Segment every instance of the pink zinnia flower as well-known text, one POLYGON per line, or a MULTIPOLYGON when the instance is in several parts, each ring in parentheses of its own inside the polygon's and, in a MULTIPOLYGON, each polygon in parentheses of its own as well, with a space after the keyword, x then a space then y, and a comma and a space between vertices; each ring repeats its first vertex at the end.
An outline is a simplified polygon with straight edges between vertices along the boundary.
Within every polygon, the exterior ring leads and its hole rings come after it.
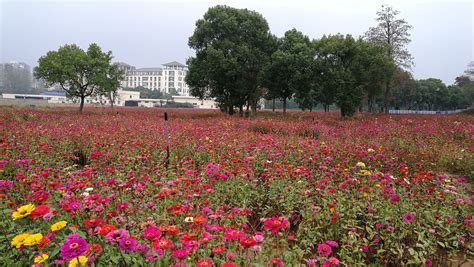
POLYGON ((325 257, 326 256, 330 255, 332 252, 332 250, 330 246, 326 244, 319 244, 317 248, 317 250, 321 255, 325 257))
POLYGON ((82 238, 76 234, 73 234, 66 237, 66 241, 61 248, 61 256, 66 260, 70 260, 78 257, 82 255, 87 251, 88 247, 88 243, 82 238))
POLYGON ((134 252, 136 249, 136 242, 134 238, 130 237, 126 237, 119 240, 119 246, 121 250, 128 253, 129 252, 134 252))
POLYGON ((407 213, 403 216, 403 220, 407 223, 409 224, 413 223, 415 219, 414 215, 408 212, 409 213, 407 213))
POLYGON ((181 260, 187 257, 188 256, 188 252, 186 250, 182 249, 180 249, 173 251, 172 256, 172 257, 176 259, 181 260))
POLYGON ((242 231, 235 229, 228 229, 225 233, 224 235, 226 239, 234 240, 238 240, 244 237, 244 233, 242 231))
POLYGON ((110 231, 105 237, 106 240, 111 243, 116 243, 120 241, 120 240, 129 236, 127 231, 123 229, 118 229, 116 230, 110 231))
POLYGON ((158 240, 161 236, 162 233, 161 232, 157 227, 148 227, 142 235, 142 237, 148 240, 153 241, 158 240))
POLYGON ((330 257, 330 258, 324 261, 322 266, 325 267, 333 267, 337 266, 340 262, 337 258, 333 257, 330 257))

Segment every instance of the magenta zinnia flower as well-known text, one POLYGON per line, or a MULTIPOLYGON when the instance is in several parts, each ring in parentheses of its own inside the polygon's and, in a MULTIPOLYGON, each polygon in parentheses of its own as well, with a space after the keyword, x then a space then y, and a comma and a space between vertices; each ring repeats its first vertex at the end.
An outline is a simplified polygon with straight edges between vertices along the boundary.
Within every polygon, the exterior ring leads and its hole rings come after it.
POLYGON ((325 267, 334 267, 338 265, 339 265, 340 261, 336 258, 334 257, 330 257, 330 258, 324 261, 322 266, 325 267))
POLYGON ((319 244, 317 248, 318 252, 323 256, 325 257, 326 256, 330 255, 332 253, 332 249, 331 246, 328 245, 323 243, 324 244, 319 244))
POLYGON ((105 236, 106 240, 111 243, 116 243, 120 241, 120 240, 129 236, 127 231, 123 229, 118 229, 116 230, 111 231, 105 236))
POLYGON ((76 234, 73 234, 66 237, 66 241, 61 248, 61 256, 66 260, 70 260, 78 257, 82 255, 87 251, 88 247, 88 243, 82 238, 76 234))
POLYGON ((172 254, 172 257, 176 259, 180 259, 179 260, 183 259, 187 257, 188 253, 186 250, 182 249, 177 249, 179 250, 175 250, 172 254))
POLYGON ((413 223, 415 219, 414 215, 408 212, 409 213, 407 213, 403 216, 403 220, 407 223, 409 224, 413 223))
POLYGON ((161 232, 157 227, 148 227, 142 235, 142 237, 148 240, 153 241, 158 240, 161 236, 162 233, 161 232))
POLYGON ((136 249, 136 242, 134 238, 130 237, 126 237, 119 240, 119 246, 122 251, 127 252, 134 252, 136 249))

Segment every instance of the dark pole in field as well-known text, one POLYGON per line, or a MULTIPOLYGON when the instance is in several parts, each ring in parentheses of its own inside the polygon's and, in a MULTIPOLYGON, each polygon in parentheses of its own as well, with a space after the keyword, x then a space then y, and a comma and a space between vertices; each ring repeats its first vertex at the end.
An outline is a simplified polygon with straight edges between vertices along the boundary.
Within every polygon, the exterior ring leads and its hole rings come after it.
POLYGON ((170 157, 169 147, 168 124, 168 116, 167 112, 164 113, 164 117, 165 123, 164 121, 165 129, 166 147, 166 167, 168 167, 169 163, 169 155, 170 157))

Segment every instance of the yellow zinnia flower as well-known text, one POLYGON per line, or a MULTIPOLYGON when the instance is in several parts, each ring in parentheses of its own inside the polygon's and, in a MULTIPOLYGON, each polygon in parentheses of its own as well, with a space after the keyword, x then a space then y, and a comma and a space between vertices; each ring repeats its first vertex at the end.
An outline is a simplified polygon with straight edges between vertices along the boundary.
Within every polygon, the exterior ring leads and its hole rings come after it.
POLYGON ((15 212, 13 212, 12 216, 13 220, 15 220, 23 218, 31 214, 31 212, 35 209, 35 205, 31 204, 30 204, 19 207, 15 212))
POLYGON ((25 240, 29 235, 28 233, 24 233, 17 235, 11 240, 11 244, 17 248, 19 248, 23 245, 25 240))
POLYGON ((36 233, 38 234, 33 234, 28 236, 24 241, 23 244, 26 246, 30 246, 37 245, 39 242, 43 237, 44 236, 40 233, 36 233))
POLYGON ((81 266, 85 266, 87 262, 88 258, 85 256, 79 256, 79 257, 72 259, 69 263, 68 267, 74 267, 81 266))
POLYGON ((49 257, 48 254, 43 253, 40 255, 36 255, 34 258, 34 263, 42 263, 46 261, 49 257))
POLYGON ((65 221, 60 221, 52 225, 50 229, 52 230, 50 231, 56 232, 54 231, 58 231, 64 228, 67 224, 67 222, 65 221))

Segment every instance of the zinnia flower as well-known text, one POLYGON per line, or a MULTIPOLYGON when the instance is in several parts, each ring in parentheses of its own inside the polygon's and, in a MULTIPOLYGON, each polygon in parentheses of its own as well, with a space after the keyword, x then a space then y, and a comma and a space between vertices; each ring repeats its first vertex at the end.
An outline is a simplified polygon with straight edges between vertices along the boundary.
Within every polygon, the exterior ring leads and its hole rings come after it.
POLYGON ((187 257, 188 253, 186 250, 182 249, 180 249, 173 251, 172 256, 172 257, 179 260, 183 259, 187 257))
POLYGON ((15 246, 16 248, 20 248, 24 243, 24 242, 29 235, 28 233, 21 233, 23 234, 16 235, 11 241, 11 245, 15 246))
POLYGON ((61 248, 61 255, 64 259, 69 260, 71 260, 78 257, 82 255, 87 251, 88 247, 88 243, 82 238, 76 234, 72 234, 67 237, 66 236, 66 241, 61 248))
POLYGON ((334 257, 330 257, 330 258, 324 261, 322 266, 325 267, 334 267, 338 265, 339 265, 340 261, 336 258, 334 257))
POLYGON ((49 257, 48 254, 43 253, 40 255, 36 255, 34 258, 34 263, 39 263, 37 264, 45 262, 49 257))
POLYGON ((118 229, 116 230, 110 231, 105 237, 108 242, 112 243, 116 243, 120 241, 120 240, 129 236, 127 231, 123 229, 118 229))
POLYGON ((317 250, 321 255, 325 257, 331 254, 332 252, 332 250, 330 246, 326 244, 319 244, 317 248, 317 250))
POLYGON ((243 232, 239 230, 233 229, 228 229, 225 233, 224 235, 226 239, 234 240, 238 240, 242 238, 243 238, 243 232))
POLYGON ((289 228, 288 220, 286 217, 282 216, 278 217, 273 217, 265 220, 264 224, 264 228, 271 231, 272 234, 276 234, 280 229, 285 229, 289 228))
POLYGON ((126 237, 119 240, 119 246, 121 250, 128 253, 129 252, 134 252, 136 248, 136 242, 134 238, 130 237, 126 237))
POLYGON ((27 237, 23 242, 23 245, 26 246, 33 246, 39 244, 40 240, 44 237, 43 236, 41 233, 36 233, 38 234, 32 234, 27 237))
POLYGON ((35 209, 35 205, 33 204, 29 204, 22 206, 18 208, 15 212, 13 212, 12 216, 13 220, 15 220, 23 218, 31 214, 31 212, 35 209))
POLYGON ((212 260, 208 260, 202 259, 203 260, 198 260, 196 264, 197 267, 209 267, 213 266, 213 262, 212 260))
POLYGON ((257 244, 257 242, 251 237, 249 238, 248 238, 240 240, 240 243, 243 247, 248 248, 253 246, 257 244))
POLYGON ((50 228, 52 232, 58 231, 64 228, 67 224, 67 222, 65 221, 60 221, 52 225, 51 226, 50 228))
POLYGON ((68 267, 86 266, 88 259, 86 256, 79 256, 79 257, 72 259, 69 263, 68 267))
POLYGON ((412 214, 408 212, 409 213, 407 213, 403 216, 403 220, 407 223, 410 224, 414 222, 415 218, 416 217, 412 214))
POLYGON ((42 217, 50 212, 50 208, 46 205, 41 205, 39 206, 38 206, 32 211, 30 215, 33 219, 42 217))
POLYGON ((157 227, 148 227, 142 235, 142 237, 148 240, 153 241, 154 241, 160 238, 162 233, 161 232, 157 227))

